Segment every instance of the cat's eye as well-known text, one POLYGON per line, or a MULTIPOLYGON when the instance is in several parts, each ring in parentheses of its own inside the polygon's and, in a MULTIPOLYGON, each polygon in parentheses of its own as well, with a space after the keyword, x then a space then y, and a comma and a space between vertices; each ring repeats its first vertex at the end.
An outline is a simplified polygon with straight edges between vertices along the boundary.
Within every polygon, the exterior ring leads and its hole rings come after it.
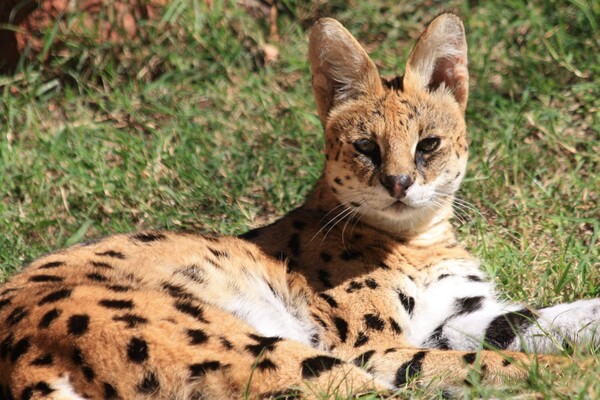
POLYGON ((377 154, 379 150, 379 148, 377 144, 373 141, 368 139, 362 139, 353 143, 357 151, 366 155, 370 157, 377 154))
POLYGON ((418 152, 425 153, 429 153, 435 151, 439 146, 441 141, 439 137, 427 137, 429 138, 422 139, 417 145, 416 149, 418 152))

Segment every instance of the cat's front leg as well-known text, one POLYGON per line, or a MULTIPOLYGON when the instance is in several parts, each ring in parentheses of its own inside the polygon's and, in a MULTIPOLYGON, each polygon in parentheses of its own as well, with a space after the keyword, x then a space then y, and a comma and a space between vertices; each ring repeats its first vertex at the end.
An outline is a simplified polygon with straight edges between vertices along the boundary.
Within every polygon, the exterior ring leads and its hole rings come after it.
POLYGON ((538 309, 517 304, 511 304, 498 300, 492 283, 461 265, 466 272, 458 273, 445 266, 441 265, 437 275, 428 284, 422 296, 417 297, 414 315, 411 319, 411 328, 408 332, 409 342, 418 347, 474 351, 483 345, 493 349, 520 351, 524 350, 539 353, 557 353, 572 345, 585 352, 587 346, 600 346, 600 299, 583 300, 538 309))
MULTIPOLYGON (((563 351, 566 347, 575 346, 584 353, 589 346, 600 346, 600 299, 584 300, 538 309, 499 302, 490 297, 482 297, 473 312, 461 312, 459 307, 425 337, 421 345, 425 347, 446 348, 460 350, 474 350, 483 346, 493 349, 524 351, 549 354, 563 351)), ((455 303, 465 303, 462 299, 456 299, 455 303)))

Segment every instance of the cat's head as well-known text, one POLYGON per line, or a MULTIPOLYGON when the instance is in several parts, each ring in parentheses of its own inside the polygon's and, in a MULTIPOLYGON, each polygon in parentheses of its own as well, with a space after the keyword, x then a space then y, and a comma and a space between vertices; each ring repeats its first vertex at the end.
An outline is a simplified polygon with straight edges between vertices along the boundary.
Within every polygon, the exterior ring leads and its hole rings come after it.
POLYGON ((328 18, 319 20, 311 30, 309 50, 314 93, 320 119, 325 128, 326 162, 324 176, 338 201, 354 209, 367 221, 392 231, 404 231, 418 228, 451 209, 451 201, 465 173, 468 152, 464 115, 468 94, 467 48, 463 26, 459 18, 452 14, 442 14, 433 20, 418 41, 411 53, 403 76, 389 80, 381 78, 374 63, 353 36, 339 22, 328 18))

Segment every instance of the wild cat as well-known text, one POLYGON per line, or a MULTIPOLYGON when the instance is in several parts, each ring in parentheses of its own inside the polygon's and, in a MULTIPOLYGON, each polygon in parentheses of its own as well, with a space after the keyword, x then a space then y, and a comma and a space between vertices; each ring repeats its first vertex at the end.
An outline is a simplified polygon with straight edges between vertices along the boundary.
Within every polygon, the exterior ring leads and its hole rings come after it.
POLYGON ((577 344, 600 343, 595 333, 600 317, 599 298, 540 309, 501 302, 477 261, 457 242, 450 225, 451 203, 465 173, 468 149, 464 115, 468 94, 467 48, 463 25, 454 14, 442 14, 431 22, 412 51, 403 76, 382 80, 370 58, 349 32, 333 19, 319 19, 310 33, 309 54, 317 111, 325 129, 325 166, 321 178, 306 203, 273 224, 236 238, 154 231, 112 236, 49 254, 29 264, 0 288, 0 394, 7 399, 127 399, 144 398, 187 399, 346 396, 372 391, 400 391, 412 378, 446 387, 462 383, 475 368, 486 381, 526 378, 531 361, 561 365, 561 357, 525 355, 521 349, 550 354, 563 339, 577 344))

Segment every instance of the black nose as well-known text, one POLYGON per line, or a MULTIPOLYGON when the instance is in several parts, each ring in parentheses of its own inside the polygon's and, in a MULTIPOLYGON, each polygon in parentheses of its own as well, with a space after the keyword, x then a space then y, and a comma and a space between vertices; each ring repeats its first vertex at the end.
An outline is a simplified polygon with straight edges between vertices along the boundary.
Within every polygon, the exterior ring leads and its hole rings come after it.
POLYGON ((387 175, 381 178, 381 182, 383 185, 387 189, 391 196, 399 199, 405 197, 406 191, 413 183, 413 179, 408 175, 404 174, 399 176, 391 175, 387 175))

